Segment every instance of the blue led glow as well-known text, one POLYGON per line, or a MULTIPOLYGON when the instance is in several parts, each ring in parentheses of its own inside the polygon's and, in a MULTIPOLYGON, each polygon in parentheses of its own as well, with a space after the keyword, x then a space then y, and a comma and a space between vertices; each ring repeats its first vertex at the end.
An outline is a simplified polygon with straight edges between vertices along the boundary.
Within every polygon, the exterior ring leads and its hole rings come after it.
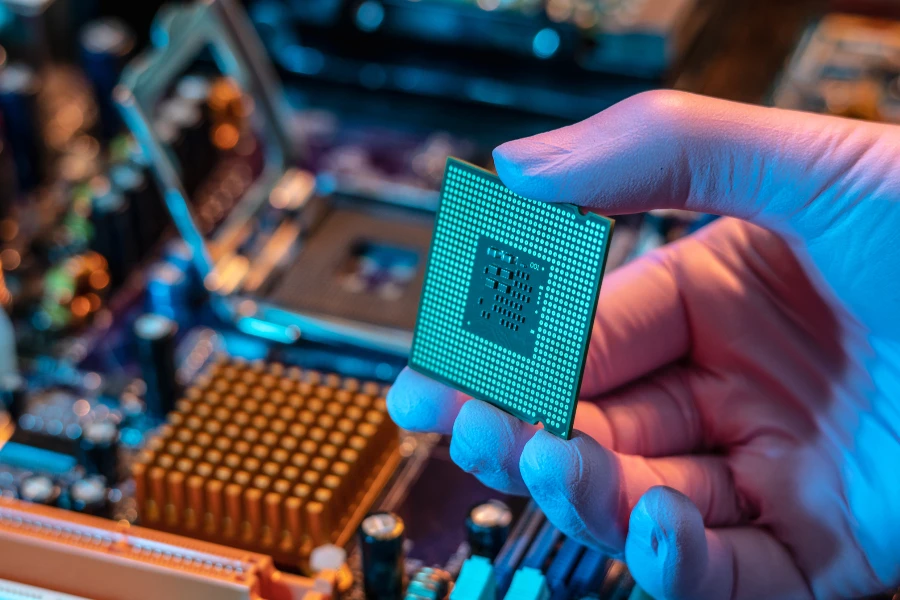
POLYGON ((359 29, 368 32, 372 32, 378 29, 382 24, 385 15, 383 6, 379 2, 372 0, 367 0, 360 5, 356 13, 356 23, 359 29))
POLYGON ((537 33, 533 40, 532 48, 535 55, 539 58, 545 59, 554 55, 560 47, 560 38, 558 33, 552 28, 544 28, 537 33))

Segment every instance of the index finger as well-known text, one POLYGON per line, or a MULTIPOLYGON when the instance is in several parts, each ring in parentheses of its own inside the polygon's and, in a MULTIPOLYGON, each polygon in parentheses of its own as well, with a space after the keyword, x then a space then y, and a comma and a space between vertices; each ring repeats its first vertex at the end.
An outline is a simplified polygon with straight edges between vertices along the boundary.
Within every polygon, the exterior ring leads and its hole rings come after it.
POLYGON ((428 432, 447 434, 452 432, 453 424, 463 404, 471 398, 466 395, 411 369, 406 366, 397 378, 387 396, 387 408, 391 417, 398 426, 411 431, 428 432))

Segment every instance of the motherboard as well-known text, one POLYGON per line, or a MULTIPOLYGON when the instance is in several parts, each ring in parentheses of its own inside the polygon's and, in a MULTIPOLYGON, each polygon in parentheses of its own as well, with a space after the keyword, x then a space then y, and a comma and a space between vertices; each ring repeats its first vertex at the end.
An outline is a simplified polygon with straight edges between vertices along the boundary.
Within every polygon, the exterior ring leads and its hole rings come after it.
MULTIPOLYGON (((529 499, 492 491, 452 463, 447 436, 407 432, 390 421, 385 399, 391 384, 407 363, 471 390, 567 438, 601 277, 606 270, 696 230, 716 217, 682 211, 621 215, 612 220, 569 207, 544 205, 498 228, 495 216, 446 203, 447 188, 496 196, 509 193, 492 173, 491 149, 498 141, 582 117, 634 92, 658 86, 683 58, 712 12, 708 1, 468 1, 208 0, 129 7, 101 0, 0 1, 0 598, 16 600, 210 599, 333 600, 644 600, 625 563, 564 536, 529 499), (495 376, 527 361, 537 377, 551 359, 572 376, 539 406, 495 376), (466 264, 442 263, 426 277, 430 261, 463 235, 474 252, 466 264), (501 349, 479 378, 463 372, 473 342, 501 349), (439 338, 459 341, 452 371, 439 371, 439 338), (452 326, 429 318, 451 296, 460 318, 452 326), (580 343, 568 347, 540 319, 575 332, 580 343)), ((773 98, 780 105, 891 120, 900 104, 895 65, 868 65, 856 29, 869 23, 842 16, 826 19, 804 37, 773 98)), ((878 42, 897 46, 895 32, 878 42)))

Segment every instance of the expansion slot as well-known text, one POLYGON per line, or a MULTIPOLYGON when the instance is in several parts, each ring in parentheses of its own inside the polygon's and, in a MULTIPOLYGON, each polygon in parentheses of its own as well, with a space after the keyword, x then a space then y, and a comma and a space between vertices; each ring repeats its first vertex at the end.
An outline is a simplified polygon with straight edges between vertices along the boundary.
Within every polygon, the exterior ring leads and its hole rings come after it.
POLYGON ((315 580, 283 573, 276 570, 270 557, 129 525, 0 497, 0 578, 56 592, 98 600, 156 600, 163 599, 220 600, 333 600, 334 574, 324 571, 315 580))

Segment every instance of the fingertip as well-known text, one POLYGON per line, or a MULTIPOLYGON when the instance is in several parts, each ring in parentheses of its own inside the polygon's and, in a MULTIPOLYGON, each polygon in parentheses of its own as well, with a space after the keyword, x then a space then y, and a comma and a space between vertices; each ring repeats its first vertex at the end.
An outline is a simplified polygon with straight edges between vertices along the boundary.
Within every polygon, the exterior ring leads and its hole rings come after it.
POLYGON ((491 488, 514 494, 524 494, 528 491, 522 480, 519 469, 519 458, 523 447, 533 434, 535 428, 487 403, 473 399, 462 406, 454 424, 450 448, 451 459, 464 470, 477 476, 480 481, 491 488))
POLYGON ((548 133, 504 143, 493 150, 493 155, 495 168, 502 182, 514 192, 529 199, 549 202, 557 200, 560 195, 560 183, 556 167, 559 163, 558 157, 565 152, 555 145, 544 140, 548 133))
POLYGON ((613 455, 588 436, 579 433, 568 441, 560 439, 542 429, 524 447, 520 461, 520 472, 529 492, 551 522, 563 532, 583 543, 600 548, 613 555, 619 555, 624 544, 624 524, 619 516, 619 499, 621 486, 617 462, 613 455))
POLYGON ((400 374, 391 388, 386 399, 388 413, 397 425, 407 430, 446 433, 451 431, 454 419, 465 400, 461 394, 449 387, 407 367, 400 374))
POLYGON ((525 446, 520 459, 520 468, 523 475, 539 490, 544 486, 552 483, 552 478, 568 472, 573 461, 572 453, 566 446, 566 442, 543 430, 539 430, 525 446))
POLYGON ((629 522, 629 529, 625 547, 626 558, 633 575, 640 586, 654 597, 670 600, 685 598, 697 598, 708 567, 708 546, 705 527, 700 512, 685 495, 671 488, 659 486, 649 489, 634 507, 629 522))
POLYGON ((519 140, 507 142, 495 148, 492 153, 495 168, 498 175, 505 185, 514 191, 520 190, 525 179, 523 172, 523 158, 519 149, 521 145, 519 140))

